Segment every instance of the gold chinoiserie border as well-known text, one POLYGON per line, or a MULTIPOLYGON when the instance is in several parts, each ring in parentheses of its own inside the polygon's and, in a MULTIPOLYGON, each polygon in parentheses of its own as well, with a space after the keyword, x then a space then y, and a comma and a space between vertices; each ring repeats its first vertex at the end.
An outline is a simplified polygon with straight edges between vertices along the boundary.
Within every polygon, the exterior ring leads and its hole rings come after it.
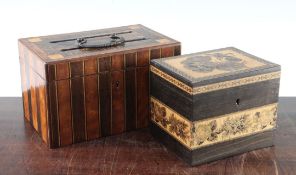
POLYGON ((193 92, 193 91, 192 87, 189 86, 180 81, 173 77, 167 74, 155 67, 151 65, 150 66, 150 71, 155 74, 162 78, 171 83, 182 90, 190 94, 194 93, 193 92))
POLYGON ((221 82, 195 87, 193 88, 180 81, 164 72, 154 66, 150 65, 150 71, 155 74, 172 84, 182 90, 190 94, 194 95, 219 90, 235 87, 249 84, 259 82, 280 78, 280 71, 263 74, 247 77, 239 79, 232 80, 221 82))
POLYGON ((196 149, 215 144, 228 141, 274 129, 276 125, 277 111, 277 103, 270 104, 246 110, 228 114, 214 117, 207 119, 195 121, 194 122, 190 121, 167 106, 154 97, 150 96, 151 108, 151 121, 163 130, 169 134, 186 147, 191 150, 196 149))

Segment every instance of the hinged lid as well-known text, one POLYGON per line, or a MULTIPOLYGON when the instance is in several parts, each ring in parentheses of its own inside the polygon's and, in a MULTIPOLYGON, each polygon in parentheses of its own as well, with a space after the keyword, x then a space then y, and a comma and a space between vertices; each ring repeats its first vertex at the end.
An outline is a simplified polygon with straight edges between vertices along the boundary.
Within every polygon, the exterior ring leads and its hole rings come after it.
POLYGON ((191 94, 195 94, 207 92, 220 89, 238 86, 279 77, 280 66, 244 52, 232 47, 208 51, 173 57, 164 58, 151 61, 151 71, 183 90, 191 94))
POLYGON ((115 53, 130 50, 141 49, 139 48, 157 47, 165 45, 170 45, 180 43, 168 37, 158 33, 142 25, 132 25, 130 26, 125 26, 121 27, 97 30, 64 34, 45 36, 26 38, 18 40, 25 45, 38 55, 45 63, 57 62, 65 60, 84 57, 89 56, 103 56, 107 54, 115 53))

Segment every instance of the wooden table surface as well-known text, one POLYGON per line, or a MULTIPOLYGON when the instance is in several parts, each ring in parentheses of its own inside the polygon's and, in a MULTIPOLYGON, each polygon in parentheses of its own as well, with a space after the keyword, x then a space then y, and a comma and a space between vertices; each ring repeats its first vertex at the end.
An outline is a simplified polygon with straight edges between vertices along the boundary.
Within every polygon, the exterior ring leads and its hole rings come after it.
POLYGON ((22 113, 22 105, 21 98, 6 98, 2 97, 0 100, 0 174, 8 175, 9 174, 248 174, 252 175, 261 174, 271 175, 276 174, 296 174, 296 98, 288 97, 280 99, 278 126, 275 136, 275 146, 254 151, 199 166, 192 167, 188 165, 159 143, 153 139, 149 133, 149 129, 145 129, 127 133, 121 135, 104 138, 98 140, 52 150, 48 149, 31 127, 23 118, 22 113))

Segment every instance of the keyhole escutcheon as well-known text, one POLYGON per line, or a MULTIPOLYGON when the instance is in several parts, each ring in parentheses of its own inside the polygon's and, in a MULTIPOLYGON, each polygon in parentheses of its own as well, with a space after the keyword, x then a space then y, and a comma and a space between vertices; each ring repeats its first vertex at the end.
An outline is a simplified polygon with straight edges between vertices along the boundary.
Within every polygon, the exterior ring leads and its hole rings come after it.
POLYGON ((236 104, 237 106, 240 105, 240 99, 238 99, 240 98, 236 99, 236 104))
POLYGON ((116 84, 116 88, 119 88, 119 81, 116 81, 115 86, 116 84))

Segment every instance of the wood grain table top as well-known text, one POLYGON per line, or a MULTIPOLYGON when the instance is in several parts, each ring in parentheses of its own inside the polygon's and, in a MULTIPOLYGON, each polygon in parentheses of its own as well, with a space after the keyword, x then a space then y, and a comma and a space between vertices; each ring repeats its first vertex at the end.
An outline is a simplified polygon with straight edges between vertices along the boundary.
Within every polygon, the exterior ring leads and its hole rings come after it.
POLYGON ((288 97, 280 98, 280 104, 278 118, 278 126, 275 136, 275 146, 253 151, 225 159, 198 166, 192 167, 180 159, 172 152, 151 137, 149 133, 149 129, 144 129, 123 134, 104 138, 93 141, 73 145, 56 149, 48 149, 27 121, 23 119, 21 98, 17 97, 2 97, 0 100, 0 174, 107 174, 222 174, 248 174, 252 175, 261 174, 271 175, 284 174, 296 174, 296 98, 288 97))

